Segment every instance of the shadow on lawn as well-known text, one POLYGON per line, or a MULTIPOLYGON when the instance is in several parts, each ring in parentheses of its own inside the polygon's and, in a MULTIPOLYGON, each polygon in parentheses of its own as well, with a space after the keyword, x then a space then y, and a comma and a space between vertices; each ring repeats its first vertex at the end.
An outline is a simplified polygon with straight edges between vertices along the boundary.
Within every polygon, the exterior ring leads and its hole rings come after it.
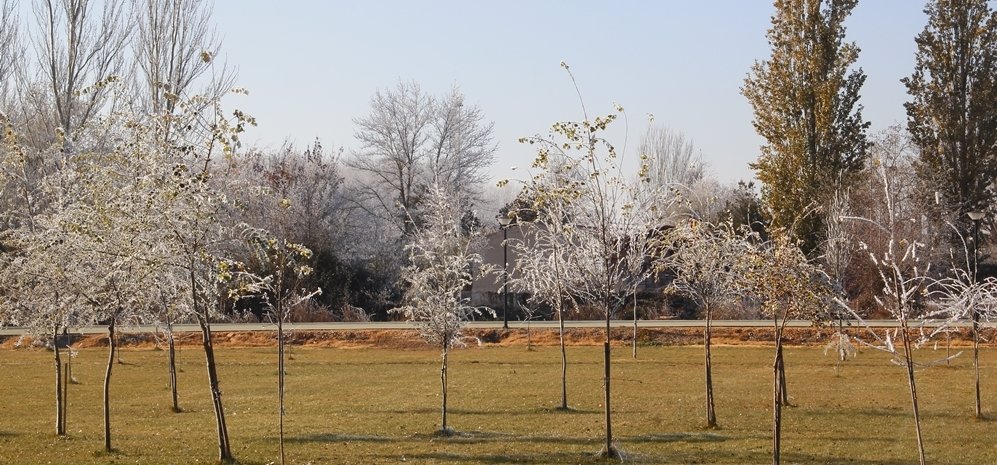
POLYGON ((406 440, 408 438, 400 437, 393 437, 369 435, 363 435, 336 433, 321 433, 309 435, 287 437, 285 441, 293 443, 326 442, 389 442, 406 440))
POLYGON ((378 455, 379 459, 400 460, 398 459, 410 460, 414 459, 446 463, 455 462, 493 464, 522 463, 533 464, 568 463, 583 463, 592 461, 592 454, 582 453, 559 452, 547 453, 542 455, 520 454, 466 454, 440 452, 436 453, 423 453, 395 455, 378 455))

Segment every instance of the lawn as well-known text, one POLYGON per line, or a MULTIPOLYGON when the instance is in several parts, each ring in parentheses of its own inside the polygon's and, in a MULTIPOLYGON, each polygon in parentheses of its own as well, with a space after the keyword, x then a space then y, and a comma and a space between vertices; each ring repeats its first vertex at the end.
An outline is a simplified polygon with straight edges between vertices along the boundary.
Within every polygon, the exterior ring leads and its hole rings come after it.
MULTIPOLYGON (((451 359, 451 425, 461 434, 444 440, 431 435, 439 426, 438 354, 430 350, 295 348, 288 369, 287 450, 290 463, 468 463, 594 463, 603 431, 601 399, 601 347, 569 348, 569 402, 576 410, 567 413, 553 410, 559 398, 559 359, 557 347, 473 347, 455 352, 451 359)), ((125 349, 112 381, 113 455, 101 454, 101 384, 106 353, 100 348, 82 350, 73 367, 80 384, 71 386, 67 439, 55 438, 51 353, 43 350, 0 350, 0 464, 167 464, 212 463, 217 456, 202 353, 188 346, 181 351, 181 414, 171 413, 165 354, 151 349, 125 349)), ((703 430, 702 347, 643 347, 635 361, 626 347, 614 349, 614 431, 621 449, 633 463, 687 464, 770 463, 771 347, 716 347, 714 359, 719 430, 703 430)), ((790 347, 786 352, 791 408, 784 411, 783 463, 856 464, 909 464, 917 461, 905 373, 877 352, 865 351, 835 374, 833 358, 814 347, 790 347)), ((964 355, 949 366, 939 366, 918 372, 928 460, 933 464, 997 463, 997 421, 977 421, 972 418, 971 358, 964 355)), ((234 454, 243 464, 264 464, 277 460, 275 350, 266 348, 219 348, 220 373, 234 454)), ((983 353, 984 409, 997 411, 994 376, 997 351, 989 349, 983 353)))

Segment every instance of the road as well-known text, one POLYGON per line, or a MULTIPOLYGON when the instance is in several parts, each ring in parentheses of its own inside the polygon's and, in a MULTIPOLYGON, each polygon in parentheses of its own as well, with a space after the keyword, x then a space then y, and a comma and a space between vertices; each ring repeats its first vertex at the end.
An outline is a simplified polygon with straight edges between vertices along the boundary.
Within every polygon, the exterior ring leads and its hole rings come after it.
MULTIPOLYGON (((311 323, 285 323, 284 328, 289 331, 337 331, 360 330, 409 330, 417 328, 417 324, 408 322, 333 322, 311 323)), ((234 332, 275 331, 275 325, 268 323, 215 323, 211 325, 213 332, 234 332)), ((638 328, 701 328, 705 326, 705 320, 638 320, 637 324, 638 328)), ((716 328, 764 328, 773 326, 771 320, 715 320, 712 326, 716 328)), ((557 321, 543 321, 525 322, 509 322, 509 328, 558 328, 557 321)), ((565 321, 566 328, 605 328, 605 320, 565 321)), ((150 333, 158 331, 159 327, 155 325, 139 325, 119 326, 120 333, 150 333)), ((97 334, 106 333, 106 327, 99 325, 70 328, 70 332, 76 334, 97 334)), ((475 321, 468 324, 469 329, 502 329, 502 321, 475 321)), ((863 323, 872 328, 888 328, 897 326, 894 320, 868 320, 863 323)), ((27 332, 24 328, 14 327, 0 328, 0 336, 22 335, 27 332)), ((175 324, 173 328, 176 333, 200 331, 197 324, 175 324)), ((809 327, 813 324, 807 320, 789 320, 786 327, 809 327)), ((611 327, 633 327, 633 320, 611 320, 611 327)), ((971 321, 963 320, 951 326, 960 327, 971 327, 971 321)), ((845 321, 848 326, 860 326, 859 321, 845 321)), ((984 327, 997 327, 996 323, 980 323, 984 327)))

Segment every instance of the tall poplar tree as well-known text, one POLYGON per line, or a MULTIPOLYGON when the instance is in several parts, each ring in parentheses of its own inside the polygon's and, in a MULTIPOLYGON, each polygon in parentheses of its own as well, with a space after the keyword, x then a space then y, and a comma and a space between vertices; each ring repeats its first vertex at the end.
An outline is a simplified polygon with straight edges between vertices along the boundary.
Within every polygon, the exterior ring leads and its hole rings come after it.
POLYGON ((751 165, 762 184, 762 198, 768 209, 773 226, 788 228, 809 256, 816 255, 818 244, 822 243, 823 215, 820 211, 835 191, 863 166, 868 145, 866 133, 869 123, 862 119, 859 93, 866 77, 861 68, 852 69, 860 50, 853 42, 845 42, 845 20, 857 4, 857 0, 776 0, 771 29, 766 33, 773 52, 768 60, 754 63, 741 91, 753 107, 755 129, 765 140, 759 159, 751 165))
MULTIPOLYGON (((919 177, 939 191, 944 211, 958 219, 965 219, 965 212, 988 209, 997 199, 993 186, 997 173, 997 16, 984 0, 931 0, 924 10, 929 22, 916 39, 917 46, 915 70, 911 76, 902 80, 912 99, 905 104, 908 116, 908 129, 921 154, 916 166, 919 177)), ((969 232, 966 220, 963 232, 969 232)))

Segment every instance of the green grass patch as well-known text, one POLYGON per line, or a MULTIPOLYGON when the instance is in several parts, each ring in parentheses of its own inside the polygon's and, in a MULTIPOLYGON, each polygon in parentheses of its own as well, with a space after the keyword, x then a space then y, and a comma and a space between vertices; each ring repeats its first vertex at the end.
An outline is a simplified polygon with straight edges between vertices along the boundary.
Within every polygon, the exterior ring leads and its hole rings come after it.
MULTIPOLYGON (((454 352, 451 359, 450 424, 457 433, 445 438, 434 434, 439 428, 439 354, 429 350, 344 349, 295 349, 287 377, 287 451, 290 463, 388 463, 529 464, 597 462, 603 434, 601 346, 569 348, 569 411, 558 411, 560 363, 557 347, 477 347, 454 352)), ((181 413, 171 412, 165 352, 150 350, 125 350, 112 380, 113 454, 94 454, 102 445, 101 384, 106 353, 100 349, 84 349, 75 361, 73 374, 81 383, 69 386, 68 439, 54 437, 54 392, 51 353, 43 350, 0 350, 0 464, 97 464, 120 463, 167 464, 213 463, 216 457, 213 416, 207 390, 203 356, 199 350, 185 347, 180 353, 181 413)), ((614 349, 614 432, 620 449, 629 462, 672 464, 737 464, 769 462, 771 442, 771 348, 742 346, 713 349, 719 429, 705 429, 701 347, 643 347, 635 361, 627 348, 614 349)), ((916 462, 914 430, 904 372, 878 353, 866 351, 834 373, 834 359, 811 347, 787 348, 788 386, 793 407, 784 410, 783 463, 858 464, 902 464, 916 462)), ((946 365, 918 371, 928 461, 934 464, 997 463, 997 449, 992 445, 997 422, 972 419, 972 360, 965 356, 946 365)), ((235 349, 216 349, 234 456, 243 464, 264 464, 277 460, 276 371, 275 348, 235 349)), ((985 411, 997 412, 994 376, 997 351, 988 348, 982 356, 985 411)))

